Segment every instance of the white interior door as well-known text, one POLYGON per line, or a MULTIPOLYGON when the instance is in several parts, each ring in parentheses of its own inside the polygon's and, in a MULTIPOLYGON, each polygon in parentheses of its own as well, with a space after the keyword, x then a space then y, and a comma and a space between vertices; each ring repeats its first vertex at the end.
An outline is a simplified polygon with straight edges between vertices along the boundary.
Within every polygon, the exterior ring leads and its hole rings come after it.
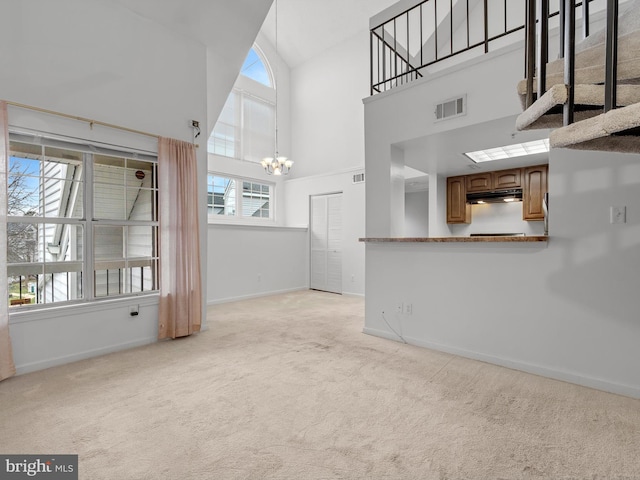
POLYGON ((336 293, 342 293, 342 194, 333 194, 329 195, 312 196, 310 202, 310 231, 311 235, 310 246, 311 251, 310 258, 310 288, 336 293))

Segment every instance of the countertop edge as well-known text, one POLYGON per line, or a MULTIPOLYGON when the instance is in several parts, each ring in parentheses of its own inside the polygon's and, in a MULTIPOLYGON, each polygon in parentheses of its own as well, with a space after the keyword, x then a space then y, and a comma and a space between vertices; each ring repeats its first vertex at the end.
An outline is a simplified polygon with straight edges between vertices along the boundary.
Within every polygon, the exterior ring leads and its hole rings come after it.
POLYGON ((548 242, 549 236, 494 236, 462 237, 373 237, 359 238, 359 241, 365 243, 521 243, 548 242))

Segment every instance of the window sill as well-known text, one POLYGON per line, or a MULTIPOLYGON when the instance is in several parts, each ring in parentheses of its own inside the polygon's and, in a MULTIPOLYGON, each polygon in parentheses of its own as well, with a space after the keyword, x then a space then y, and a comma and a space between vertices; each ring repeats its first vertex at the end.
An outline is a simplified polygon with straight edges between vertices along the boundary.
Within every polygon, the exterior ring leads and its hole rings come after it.
POLYGON ((278 226, 275 220, 270 218, 256 219, 252 219, 248 217, 240 218, 242 217, 228 216, 227 217, 220 215, 222 216, 209 216, 206 222, 210 225, 233 225, 266 226, 278 226))
POLYGON ((106 299, 81 301, 77 303, 69 303, 62 305, 57 305, 26 308, 16 307, 9 311, 9 324, 13 324, 34 321, 48 320, 71 315, 80 315, 85 314, 89 315, 97 311, 132 305, 146 306, 159 304, 159 292, 153 292, 121 297, 106 299))
POLYGON ((302 231, 307 231, 309 227, 303 226, 284 226, 273 223, 251 223, 229 222, 209 222, 208 227, 211 228, 213 227, 218 228, 231 228, 254 229, 277 229, 281 230, 302 231))

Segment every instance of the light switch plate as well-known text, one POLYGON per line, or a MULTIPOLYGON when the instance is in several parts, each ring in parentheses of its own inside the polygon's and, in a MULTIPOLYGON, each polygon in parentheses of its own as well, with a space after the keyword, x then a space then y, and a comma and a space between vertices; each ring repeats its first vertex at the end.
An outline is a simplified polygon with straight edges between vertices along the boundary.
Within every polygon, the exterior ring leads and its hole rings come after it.
POLYGON ((626 223, 626 206, 610 206, 610 224, 619 224, 626 223))

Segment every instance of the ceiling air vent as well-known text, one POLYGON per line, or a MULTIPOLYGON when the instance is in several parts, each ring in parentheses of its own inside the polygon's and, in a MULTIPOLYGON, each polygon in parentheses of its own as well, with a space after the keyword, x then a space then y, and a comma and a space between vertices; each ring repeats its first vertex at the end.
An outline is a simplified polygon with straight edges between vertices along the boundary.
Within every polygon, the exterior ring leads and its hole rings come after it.
POLYGON ((435 112, 436 120, 442 120, 466 114, 466 95, 464 95, 459 97, 447 100, 441 103, 436 104, 435 112))
POLYGON ((352 178, 352 182, 353 184, 364 183, 365 179, 365 175, 364 172, 360 172, 362 173, 353 174, 352 178))

